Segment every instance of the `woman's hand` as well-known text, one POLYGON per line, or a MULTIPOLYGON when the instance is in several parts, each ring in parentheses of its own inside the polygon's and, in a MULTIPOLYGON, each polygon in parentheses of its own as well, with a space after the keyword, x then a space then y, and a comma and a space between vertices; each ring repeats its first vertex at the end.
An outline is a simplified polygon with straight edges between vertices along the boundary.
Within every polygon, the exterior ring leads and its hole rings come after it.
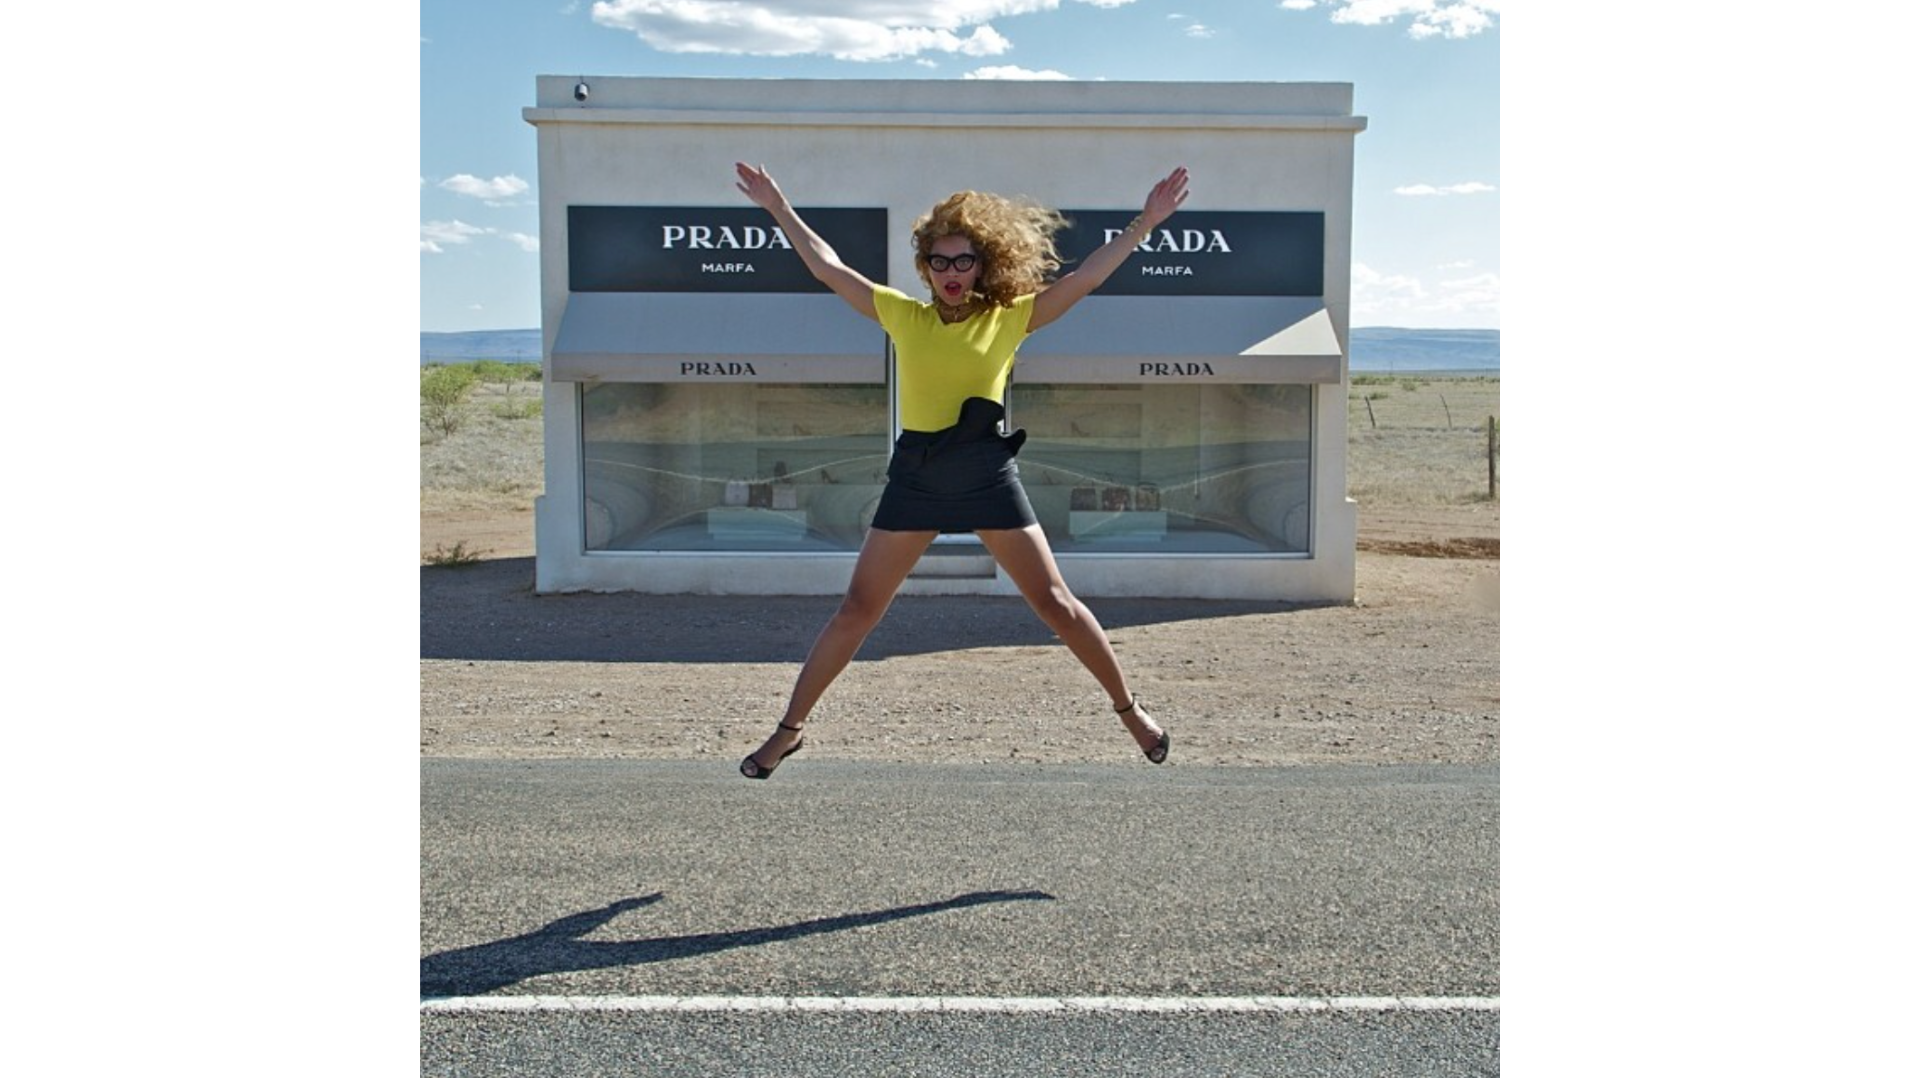
POLYGON ((1150 228, 1156 227, 1172 215, 1187 198, 1188 173, 1185 167, 1179 167, 1154 186, 1147 199, 1141 215, 1144 223, 1150 228))
POLYGON ((775 212, 786 205, 787 201, 777 184, 763 167, 758 168, 742 163, 736 163, 736 170, 739 180, 735 186, 758 206, 770 212, 775 212))
POLYGON ((802 219, 764 167, 755 167, 736 162, 736 171, 739 178, 736 187, 758 206, 770 213, 812 275, 845 301, 858 313, 877 322, 879 318, 873 299, 874 283, 844 264, 831 246, 802 219))
POLYGON ((1140 214, 1124 229, 1082 260, 1079 266, 1037 294, 1029 320, 1029 332, 1034 331, 1058 319, 1080 300, 1104 283, 1151 231, 1173 214, 1187 198, 1188 172, 1180 166, 1153 187, 1140 214))

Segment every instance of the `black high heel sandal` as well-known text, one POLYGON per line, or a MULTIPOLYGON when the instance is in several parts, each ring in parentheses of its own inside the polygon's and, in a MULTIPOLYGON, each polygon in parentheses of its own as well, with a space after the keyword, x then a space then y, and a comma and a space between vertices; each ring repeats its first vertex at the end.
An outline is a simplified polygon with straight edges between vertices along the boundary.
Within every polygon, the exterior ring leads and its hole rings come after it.
MULTIPOLYGON (((1162 764, 1166 761, 1170 747, 1170 736, 1164 729, 1160 732, 1156 745, 1151 749, 1143 750, 1143 753, 1150 762, 1157 765, 1162 764)), ((1127 705, 1113 709, 1117 715, 1123 715, 1129 711, 1136 711, 1138 707, 1137 695, 1130 698, 1127 705)))
MULTIPOLYGON (((763 767, 756 762, 751 754, 740 763, 740 773, 748 779, 762 780, 769 778, 777 766, 788 757, 799 751, 805 746, 804 736, 778 758, 773 765, 763 767)), ((779 728, 797 732, 801 732, 801 727, 780 723, 779 728)))

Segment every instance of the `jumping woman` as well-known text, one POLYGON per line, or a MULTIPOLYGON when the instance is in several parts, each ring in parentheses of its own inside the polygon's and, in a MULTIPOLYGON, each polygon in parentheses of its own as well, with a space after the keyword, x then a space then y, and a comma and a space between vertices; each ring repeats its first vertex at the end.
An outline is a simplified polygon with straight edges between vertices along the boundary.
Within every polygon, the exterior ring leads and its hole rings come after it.
POLYGON ((1102 625, 1066 585, 1019 480, 1014 460, 1026 433, 1002 434, 1003 395, 1021 341, 1055 321, 1102 284, 1187 197, 1187 171, 1179 167, 1153 187, 1140 214, 1119 234, 1049 285, 1047 276, 1061 267, 1053 236, 1067 223, 1060 214, 1044 206, 974 191, 956 192, 914 223, 915 268, 933 296, 925 302, 869 280, 851 268, 801 219, 765 168, 736 164, 738 190, 772 215, 812 274, 860 314, 881 324, 895 346, 902 431, 894 445, 885 488, 854 567, 847 594, 808 654, 777 730, 739 766, 745 778, 767 779, 782 760, 804 747, 803 726, 816 704, 884 615, 911 570, 938 534, 973 532, 1034 610, 1107 692, 1120 722, 1154 764, 1165 762, 1171 741, 1132 694, 1102 625))

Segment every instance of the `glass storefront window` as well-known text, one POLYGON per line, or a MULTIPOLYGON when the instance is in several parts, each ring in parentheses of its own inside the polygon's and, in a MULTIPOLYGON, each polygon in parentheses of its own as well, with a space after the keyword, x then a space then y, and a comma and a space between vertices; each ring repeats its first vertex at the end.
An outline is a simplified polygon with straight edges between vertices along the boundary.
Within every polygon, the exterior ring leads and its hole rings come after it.
POLYGON ((857 551, 883 488, 891 441, 885 385, 725 383, 613 383, 581 387, 587 549, 598 551, 857 551))
POLYGON ((1016 384, 1011 393, 1010 421, 1030 434, 1019 458, 1020 477, 1051 544, 1057 552, 1222 553, 1309 553, 1313 387, 1307 385, 1157 384, 1016 384))

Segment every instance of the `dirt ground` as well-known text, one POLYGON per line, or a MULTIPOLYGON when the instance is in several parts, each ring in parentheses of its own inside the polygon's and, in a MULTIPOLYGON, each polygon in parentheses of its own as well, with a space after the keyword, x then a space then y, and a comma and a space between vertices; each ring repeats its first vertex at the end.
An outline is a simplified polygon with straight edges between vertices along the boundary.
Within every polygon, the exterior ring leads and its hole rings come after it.
MULTIPOLYGON (((1145 706, 1172 735, 1171 765, 1494 763, 1499 759, 1499 520, 1497 503, 1360 510, 1357 601, 1352 605, 1089 598, 1145 706)), ((421 548, 484 552, 476 564, 421 568, 421 753, 449 757, 708 759, 729 770, 773 728, 807 647, 838 599, 532 594, 532 512, 528 509, 423 511, 421 548)), ((1017 598, 903 596, 814 713, 802 761, 823 758, 941 762, 1143 762, 1094 681, 1017 598)))

